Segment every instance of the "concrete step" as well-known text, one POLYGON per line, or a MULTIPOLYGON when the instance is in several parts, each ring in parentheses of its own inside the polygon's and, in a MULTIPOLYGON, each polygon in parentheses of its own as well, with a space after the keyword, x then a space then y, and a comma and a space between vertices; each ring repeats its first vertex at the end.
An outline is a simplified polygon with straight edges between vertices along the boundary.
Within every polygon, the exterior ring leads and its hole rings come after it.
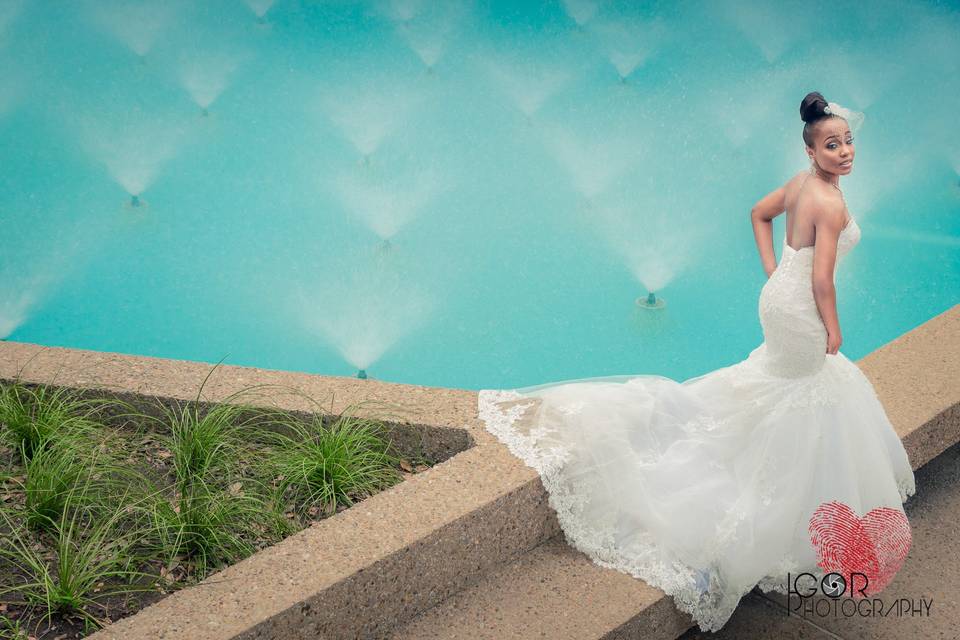
POLYGON ((561 534, 480 577, 472 584, 394 631, 390 638, 498 640, 538 638, 565 639, 608 638, 642 638, 672 640, 693 624, 691 618, 677 610, 663 592, 627 574, 603 568, 595 564, 584 554, 567 545, 561 534))

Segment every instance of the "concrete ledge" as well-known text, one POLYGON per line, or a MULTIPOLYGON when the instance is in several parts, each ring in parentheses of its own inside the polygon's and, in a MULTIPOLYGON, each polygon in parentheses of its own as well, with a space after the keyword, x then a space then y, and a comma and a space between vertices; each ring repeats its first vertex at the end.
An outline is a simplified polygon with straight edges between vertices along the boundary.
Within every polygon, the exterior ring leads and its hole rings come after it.
MULTIPOLYGON (((485 430, 477 415, 476 392, 221 365, 204 388, 204 399, 216 403, 247 385, 269 383, 297 388, 316 399, 329 398, 329 412, 335 415, 354 402, 374 399, 402 406, 407 416, 392 426, 399 438, 405 433, 444 460, 436 466, 319 523, 187 589, 178 592, 91 636, 94 640, 164 638, 216 639, 249 638, 381 637, 396 630, 454 594, 477 587, 490 573, 530 563, 558 576, 550 561, 571 566, 571 553, 590 563, 580 552, 548 553, 547 547, 526 559, 523 555, 561 534, 539 478, 485 430)), ((960 439, 960 363, 954 354, 960 353, 960 308, 958 304, 858 362, 871 381, 903 441, 915 469, 960 439)), ((192 399, 211 366, 207 364, 49 347, 0 341, 0 380, 11 380, 22 369, 21 379, 34 384, 50 383, 97 392, 124 393, 180 401, 192 399)), ((652 637, 669 637, 692 623, 663 593, 642 583, 624 589, 625 574, 593 567, 591 575, 593 593, 600 593, 610 612, 556 637, 613 637, 646 631, 652 637)), ((317 409, 292 395, 270 397, 270 405, 302 413, 317 409)), ((535 612, 539 596, 535 584, 523 591, 535 612)), ((556 602, 574 593, 557 581, 556 602)), ((507 615, 498 628, 500 635, 514 635, 507 615)), ((545 590, 551 583, 537 582, 545 590)))
POLYGON ((691 624, 690 617, 678 612, 663 592, 627 574, 602 568, 571 547, 558 535, 510 563, 494 569, 480 580, 390 634, 391 639, 412 638, 427 640, 460 638, 474 640, 502 640, 508 638, 597 638, 599 630, 617 630, 603 638, 643 638, 647 640, 671 640, 685 631, 691 624))
POLYGON ((857 363, 874 386, 887 414, 904 444, 913 468, 918 469, 960 439, 960 303, 862 358, 857 363))

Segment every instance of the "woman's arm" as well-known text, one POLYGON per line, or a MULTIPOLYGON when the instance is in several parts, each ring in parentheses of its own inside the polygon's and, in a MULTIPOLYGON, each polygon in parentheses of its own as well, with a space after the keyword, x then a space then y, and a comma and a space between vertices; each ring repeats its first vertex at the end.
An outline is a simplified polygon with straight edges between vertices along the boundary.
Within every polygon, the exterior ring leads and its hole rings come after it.
POLYGON ((756 242, 763 268, 769 278, 777 266, 773 243, 772 219, 784 212, 785 208, 785 186, 781 186, 765 196, 755 204, 751 211, 751 219, 756 242))
POLYGON ((844 206, 840 198, 823 201, 819 207, 820 214, 814 218, 815 235, 812 281, 814 299, 827 332, 827 353, 835 355, 842 341, 836 306, 836 293, 834 279, 838 240, 844 224, 844 206))

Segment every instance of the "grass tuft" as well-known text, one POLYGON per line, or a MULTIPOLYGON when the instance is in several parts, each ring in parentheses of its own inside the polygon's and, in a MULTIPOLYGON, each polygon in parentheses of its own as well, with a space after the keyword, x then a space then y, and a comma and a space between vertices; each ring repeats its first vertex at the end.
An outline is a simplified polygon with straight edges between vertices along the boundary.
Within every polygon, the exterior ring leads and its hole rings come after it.
POLYGON ((279 490, 295 502, 297 514, 302 515, 312 509, 327 515, 334 513, 339 505, 350 505, 402 480, 402 476, 396 468, 399 458, 390 453, 390 445, 385 436, 383 423, 376 419, 355 416, 354 412, 363 407, 365 402, 350 406, 331 425, 325 426, 320 416, 315 416, 308 424, 292 419, 287 422, 288 433, 275 433, 273 451, 265 464, 279 480, 279 490))
POLYGON ((88 500, 84 494, 90 485, 74 485, 67 493, 65 511, 53 529, 50 555, 44 553, 44 547, 33 542, 27 531, 12 517, 9 509, 0 510, 0 519, 9 535, 4 545, 0 545, 0 558, 16 568, 21 580, 0 586, 0 597, 11 593, 19 597, 1 602, 43 608, 42 622, 48 622, 55 613, 75 614, 83 620, 87 630, 99 628, 110 622, 97 615, 104 610, 99 601, 115 594, 153 590, 150 583, 133 584, 134 579, 154 577, 129 567, 142 532, 125 525, 128 506, 122 499, 116 509, 105 518, 94 518, 86 507, 88 500), (101 587, 108 582, 113 585, 105 589, 101 587))

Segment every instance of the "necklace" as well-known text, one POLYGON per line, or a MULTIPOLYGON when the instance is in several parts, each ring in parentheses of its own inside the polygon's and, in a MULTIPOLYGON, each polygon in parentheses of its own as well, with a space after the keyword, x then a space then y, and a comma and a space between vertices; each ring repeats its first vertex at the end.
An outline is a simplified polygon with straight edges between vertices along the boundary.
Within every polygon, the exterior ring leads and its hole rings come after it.
MULTIPOLYGON (((846 206, 845 198, 842 191, 837 185, 832 182, 820 178, 820 179, 834 187, 840 194, 845 206, 846 206)), ((815 172, 811 174, 817 177, 819 177, 819 175, 815 172)))
MULTIPOLYGON (((847 221, 843 228, 844 230, 848 226, 852 217, 849 213, 849 209, 846 203, 845 198, 841 189, 835 184, 831 182, 824 180, 825 181, 836 189, 840 193, 842 201, 848 217, 847 221)), ((809 175, 811 175, 819 177, 817 173, 816 173, 811 166, 811 171, 809 175)), ((806 177, 804 181, 805 184, 806 177)))

